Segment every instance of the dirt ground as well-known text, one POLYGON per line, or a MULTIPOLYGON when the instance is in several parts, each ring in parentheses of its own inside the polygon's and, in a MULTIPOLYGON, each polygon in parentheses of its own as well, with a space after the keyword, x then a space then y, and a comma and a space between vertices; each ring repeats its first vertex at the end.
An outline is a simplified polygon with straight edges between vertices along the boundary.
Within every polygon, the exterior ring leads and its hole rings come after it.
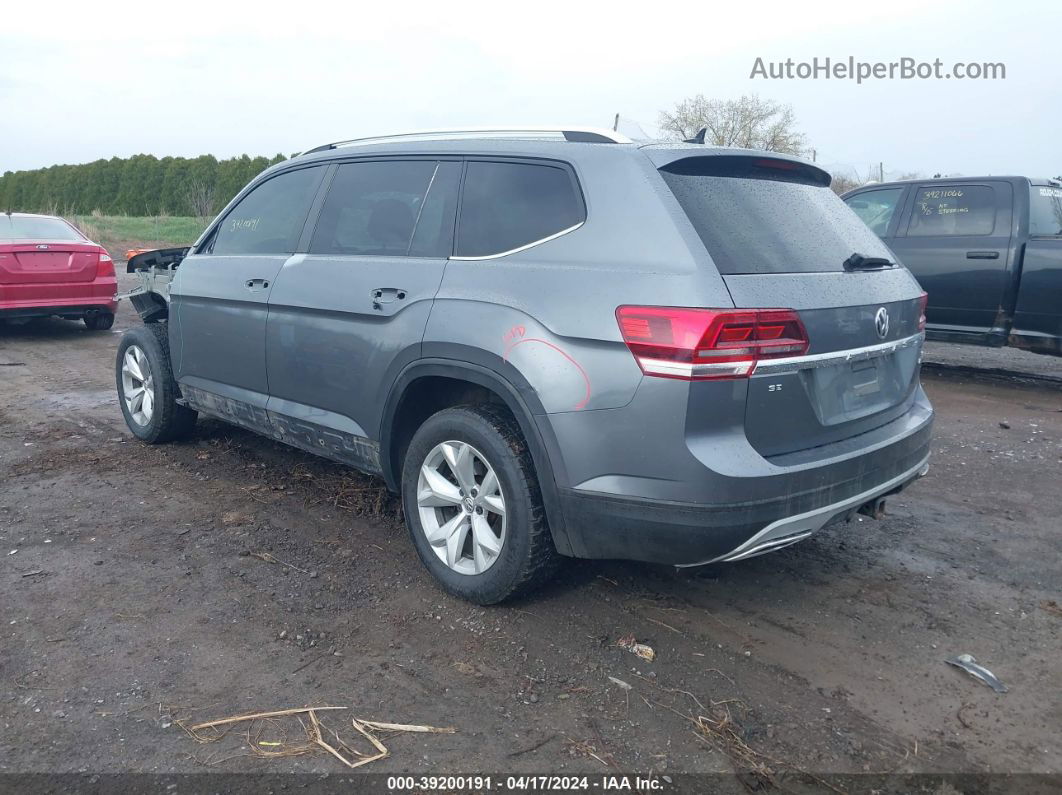
MULTIPOLYGON (((54 320, 0 329, 0 772, 341 771, 340 762, 325 755, 265 759, 249 755, 237 731, 217 744, 197 745, 176 723, 306 705, 339 705, 360 718, 457 728, 453 734, 399 736, 386 740, 393 755, 362 769, 374 772, 654 772, 665 775, 757 767, 765 777, 795 781, 830 772, 1062 772, 1062 542, 1062 388, 1056 383, 987 378, 934 366, 923 377, 938 414, 931 474, 889 504, 888 517, 833 527, 793 548, 745 562, 686 571, 616 562, 572 562, 552 586, 522 601, 485 610, 438 591, 420 566, 398 518, 398 503, 373 480, 218 422, 201 421, 193 441, 155 448, 139 444, 126 432, 114 393, 113 358, 121 330, 138 321, 125 301, 113 333, 91 333, 79 323, 54 320), (969 652, 1006 684, 1001 695, 943 660, 969 652), (616 644, 628 633, 654 648, 656 660, 648 663, 616 644)), ((303 730, 292 720, 266 725, 258 741, 278 742, 303 730)), ((947 361, 947 347, 933 348, 933 361, 947 361)))

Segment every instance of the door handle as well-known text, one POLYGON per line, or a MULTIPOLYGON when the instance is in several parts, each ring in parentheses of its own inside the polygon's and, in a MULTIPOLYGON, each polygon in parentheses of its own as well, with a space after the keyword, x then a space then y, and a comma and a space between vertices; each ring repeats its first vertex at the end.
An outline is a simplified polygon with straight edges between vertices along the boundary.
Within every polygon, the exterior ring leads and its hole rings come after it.
POLYGON ((265 279, 257 278, 253 279, 246 280, 246 287, 253 290, 257 288, 265 289, 269 287, 269 281, 265 279))
POLYGON ((998 251, 969 251, 965 254, 967 259, 998 259, 1000 255, 998 251))
POLYGON ((374 309, 381 309, 383 304, 392 303, 397 300, 404 300, 407 294, 406 290, 399 288, 376 288, 371 291, 372 304, 374 309))

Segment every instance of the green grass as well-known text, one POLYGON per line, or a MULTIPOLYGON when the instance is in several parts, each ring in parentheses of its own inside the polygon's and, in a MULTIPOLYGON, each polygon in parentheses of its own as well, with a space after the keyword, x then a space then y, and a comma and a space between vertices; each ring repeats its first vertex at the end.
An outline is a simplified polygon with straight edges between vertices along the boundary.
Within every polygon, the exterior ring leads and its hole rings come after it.
POLYGON ((179 216, 131 217, 127 216, 75 215, 67 218, 92 240, 101 244, 115 259, 124 259, 126 250, 133 248, 158 248, 191 245, 207 225, 211 219, 179 216))

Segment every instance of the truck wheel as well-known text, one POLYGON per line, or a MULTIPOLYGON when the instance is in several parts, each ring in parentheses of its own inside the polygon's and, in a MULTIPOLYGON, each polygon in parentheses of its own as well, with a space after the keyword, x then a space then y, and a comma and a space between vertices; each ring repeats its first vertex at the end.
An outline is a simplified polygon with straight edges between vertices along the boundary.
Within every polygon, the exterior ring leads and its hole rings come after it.
POLYGON ((546 520, 536 474, 524 440, 514 420, 504 411, 492 406, 469 406, 446 409, 432 416, 415 433, 405 456, 402 481, 403 508, 412 541, 424 565, 449 593, 478 604, 492 604, 531 590, 551 576, 560 562, 546 520))
POLYGON ((88 329, 100 331, 110 329, 113 325, 115 317, 113 313, 102 311, 96 311, 84 315, 83 321, 88 329))
POLYGON ((187 437, 194 428, 198 412, 176 403, 179 391, 172 374, 168 347, 167 328, 165 324, 152 324, 128 329, 122 336, 116 359, 116 382, 122 413, 131 432, 141 440, 151 444, 161 443, 187 437))

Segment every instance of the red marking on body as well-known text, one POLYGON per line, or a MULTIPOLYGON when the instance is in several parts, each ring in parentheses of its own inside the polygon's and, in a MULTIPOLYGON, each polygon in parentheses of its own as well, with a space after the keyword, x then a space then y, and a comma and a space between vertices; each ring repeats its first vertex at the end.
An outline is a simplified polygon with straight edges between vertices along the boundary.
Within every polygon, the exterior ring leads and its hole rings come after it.
POLYGON ((526 333, 525 327, 521 325, 517 325, 506 332, 502 339, 506 342, 509 342, 518 337, 523 337, 526 333))
MULTIPOLYGON (((543 344, 559 353, 575 367, 583 378, 585 385, 585 394, 582 400, 575 404, 574 410, 582 410, 588 403, 592 394, 592 389, 589 377, 585 370, 574 358, 561 348, 553 343, 539 338, 523 338, 511 343, 505 350, 503 354, 503 360, 508 362, 511 351, 521 344, 529 342, 535 342, 543 344)), ((524 330, 522 325, 513 330, 520 329, 522 335, 524 330)))

